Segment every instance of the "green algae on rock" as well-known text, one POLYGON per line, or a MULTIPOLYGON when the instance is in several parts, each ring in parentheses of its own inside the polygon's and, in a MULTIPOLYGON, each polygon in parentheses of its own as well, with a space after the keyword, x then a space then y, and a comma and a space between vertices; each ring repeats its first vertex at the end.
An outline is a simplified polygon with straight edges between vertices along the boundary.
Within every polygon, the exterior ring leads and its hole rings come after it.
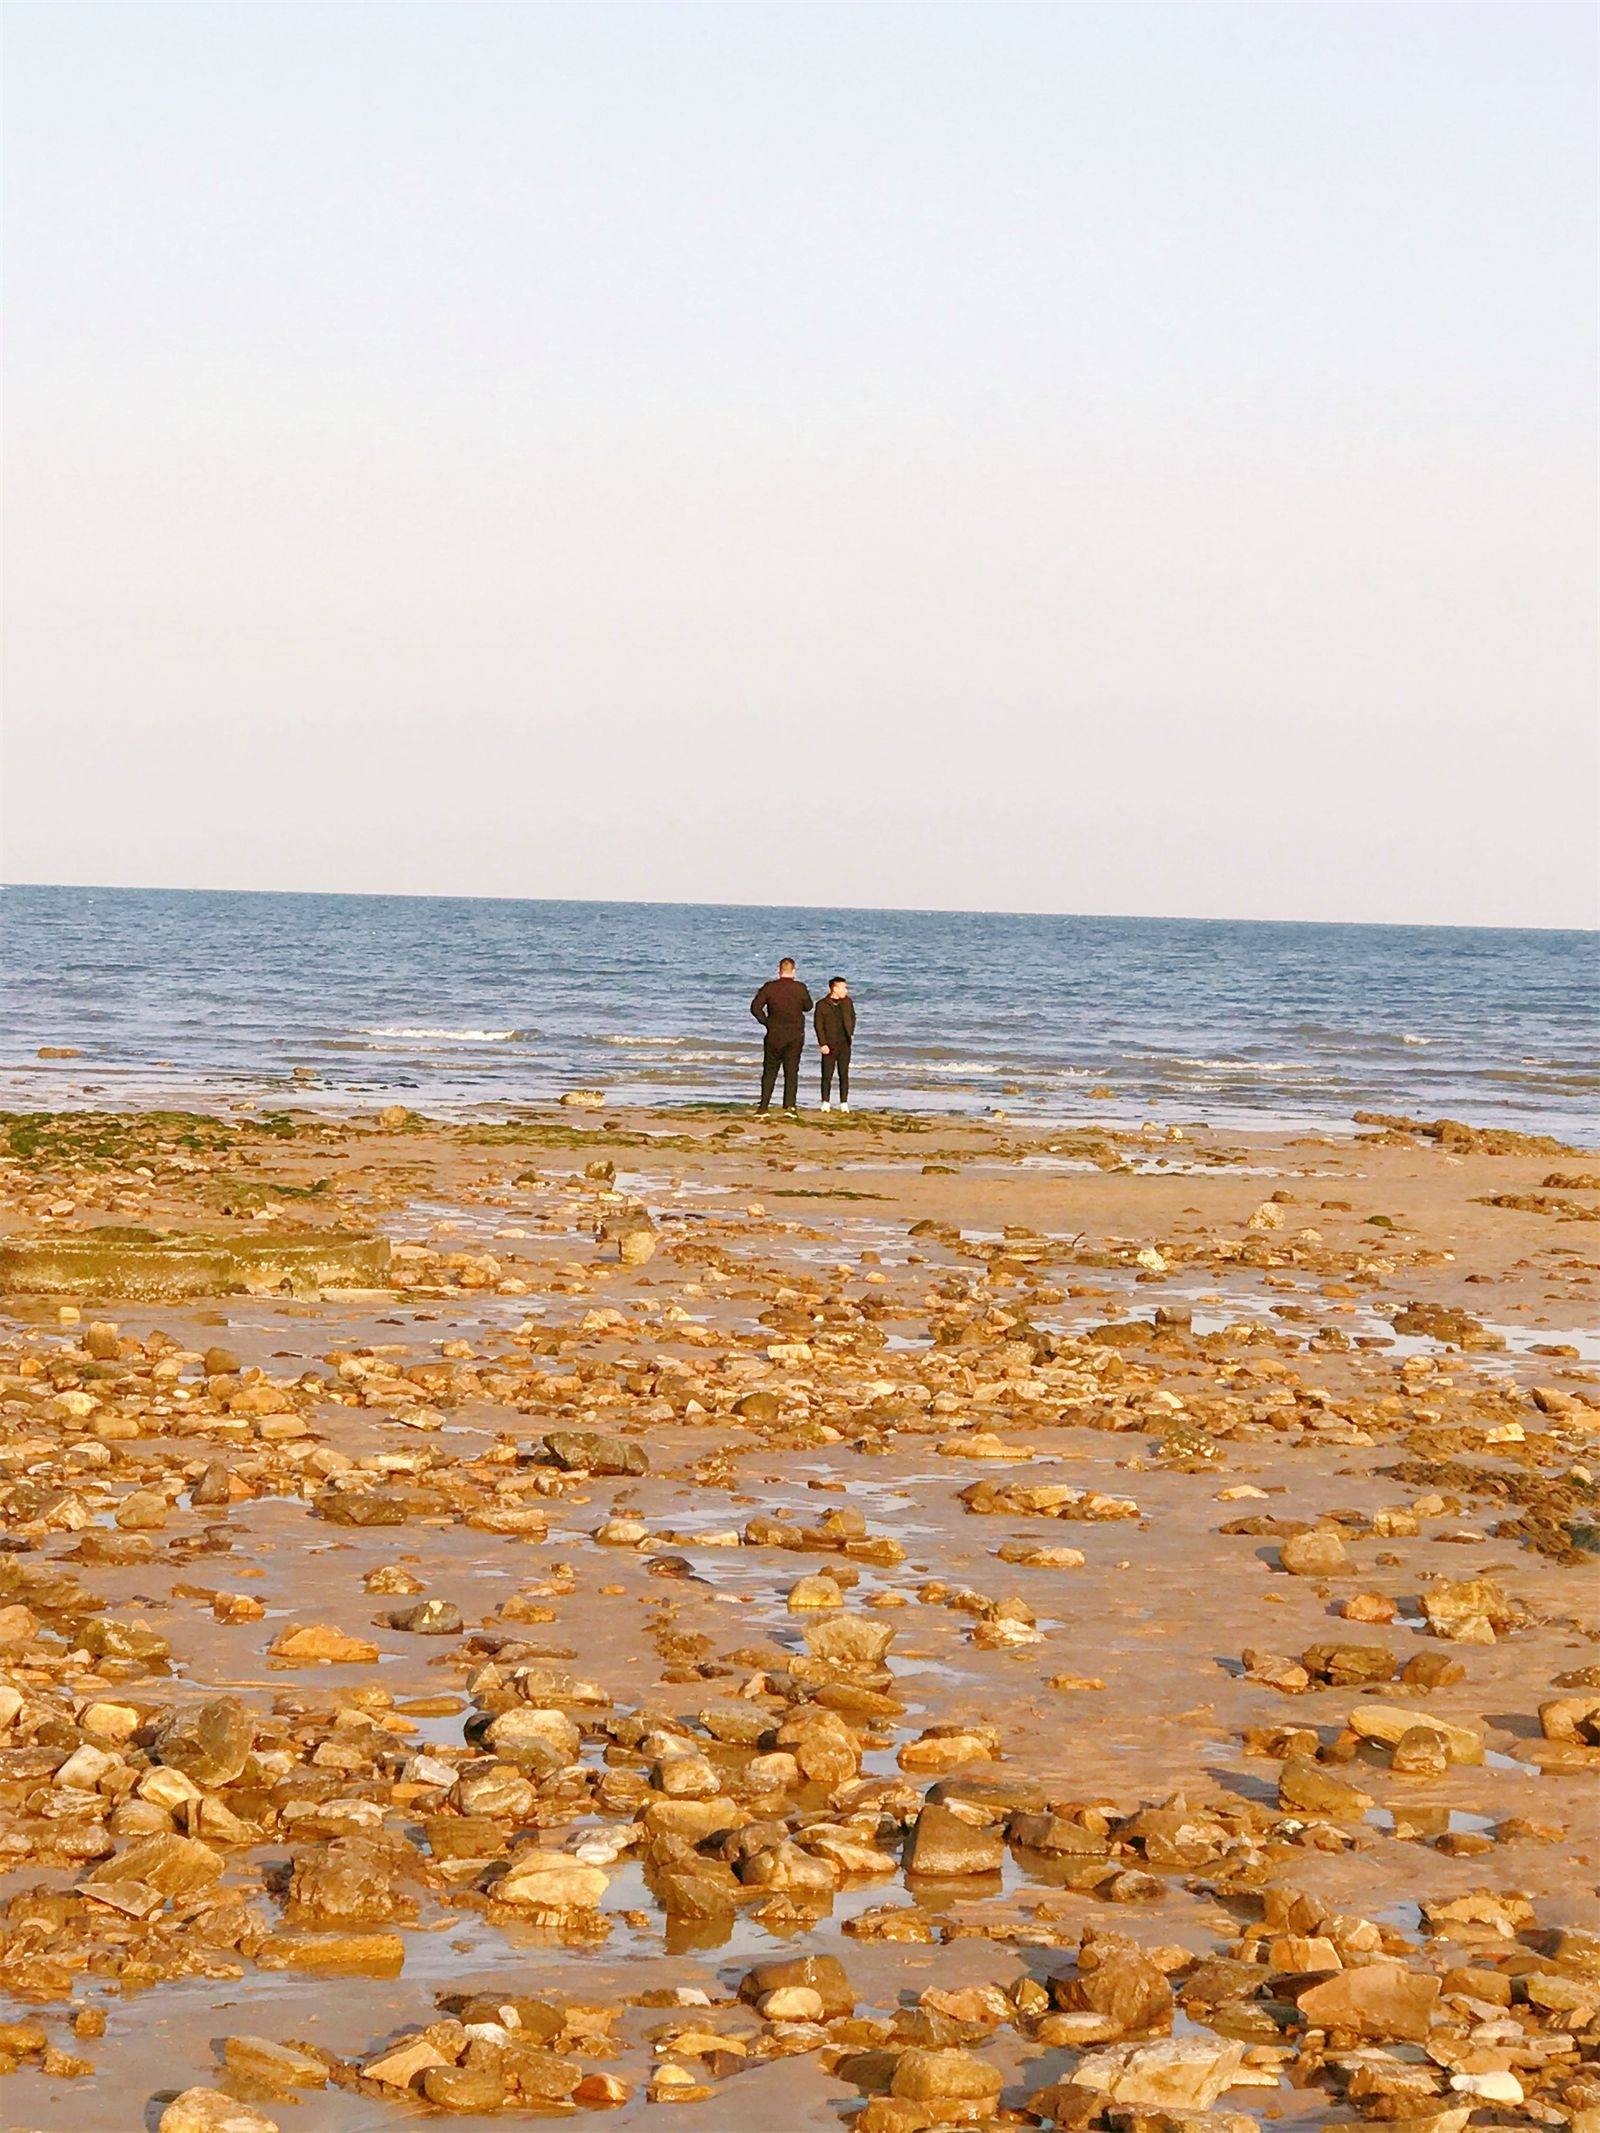
POLYGON ((247 1292, 386 1286, 390 1250, 387 1240, 367 1233, 306 1230, 264 1236, 162 1231, 114 1225, 52 1235, 8 1238, 0 1242, 0 1294, 61 1294, 153 1300, 247 1292))

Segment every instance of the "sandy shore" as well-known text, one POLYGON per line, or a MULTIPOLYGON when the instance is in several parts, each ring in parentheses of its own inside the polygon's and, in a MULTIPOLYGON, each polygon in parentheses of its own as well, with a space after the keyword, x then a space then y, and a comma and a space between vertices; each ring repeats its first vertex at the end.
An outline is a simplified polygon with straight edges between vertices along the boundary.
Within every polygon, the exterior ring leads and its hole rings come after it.
POLYGON ((548 1110, 514 1125, 439 1128, 413 1117, 10 1121, 0 1247, 130 1224, 230 1240, 373 1232, 392 1246, 385 1286, 143 1298, 0 1294, 0 1709, 1 2127, 372 2130, 462 2110, 529 2124, 590 2106, 629 2126, 671 2102, 717 2133, 978 2126, 1598 2126, 1600 1657, 1593 1627, 1600 1423, 1594 1154, 1398 1125, 1288 1138, 1055 1130, 968 1121, 548 1110))

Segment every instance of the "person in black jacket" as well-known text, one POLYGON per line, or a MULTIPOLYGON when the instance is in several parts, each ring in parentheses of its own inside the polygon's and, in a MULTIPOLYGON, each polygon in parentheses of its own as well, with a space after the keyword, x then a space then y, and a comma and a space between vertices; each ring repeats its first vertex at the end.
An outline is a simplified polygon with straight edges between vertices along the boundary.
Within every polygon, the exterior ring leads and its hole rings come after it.
POLYGON ((768 1110, 780 1068, 784 1077, 783 1108, 791 1112, 797 1109, 799 1068, 805 1035, 805 1017, 814 1005, 808 989, 795 978, 795 961, 787 956, 779 964, 777 977, 762 986, 751 1001, 751 1014, 764 1026, 765 1038, 759 1110, 768 1110))
POLYGON ((851 1050, 856 1024, 856 1010, 845 978, 836 975, 830 980, 828 992, 815 1009, 814 1025, 821 1055, 821 1095, 823 1110, 832 1110, 832 1084, 837 1072, 841 1112, 849 1112, 849 1079, 851 1050))

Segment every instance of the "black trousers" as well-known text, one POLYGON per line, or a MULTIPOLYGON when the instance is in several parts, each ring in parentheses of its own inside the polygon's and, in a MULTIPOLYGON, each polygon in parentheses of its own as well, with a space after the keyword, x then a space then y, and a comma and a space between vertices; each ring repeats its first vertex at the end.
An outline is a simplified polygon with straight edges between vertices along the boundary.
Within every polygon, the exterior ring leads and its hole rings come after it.
POLYGON ((769 1108, 780 1067, 783 1075, 783 1105, 787 1110, 797 1107, 799 1073, 804 1037, 800 1035, 792 1039, 775 1041, 769 1037, 764 1046, 759 1109, 765 1110, 769 1108))
POLYGON ((824 1104, 831 1099, 834 1076, 837 1071, 840 1102, 848 1102, 851 1048, 849 1043, 832 1048, 821 1056, 821 1093, 824 1104))

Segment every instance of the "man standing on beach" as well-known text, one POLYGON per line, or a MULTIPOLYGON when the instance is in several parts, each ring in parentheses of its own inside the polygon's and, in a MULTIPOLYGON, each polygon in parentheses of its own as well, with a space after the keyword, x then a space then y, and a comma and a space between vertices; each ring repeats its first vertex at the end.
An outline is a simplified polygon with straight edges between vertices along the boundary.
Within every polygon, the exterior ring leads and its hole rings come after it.
POLYGON ((805 1017, 814 1005, 808 989, 796 979, 794 958, 781 959, 776 979, 764 983, 751 1002, 751 1014, 764 1026, 765 1038, 759 1110, 768 1111, 780 1067, 783 1075, 783 1108, 791 1112, 797 1110, 798 1078, 805 1033, 805 1017))
POLYGON ((841 975, 830 979, 828 991, 815 1010, 814 1026, 821 1053, 821 1088, 822 1110, 833 1109, 832 1086, 836 1072, 839 1085, 839 1109, 849 1113, 849 1081, 851 1050, 856 1024, 856 1013, 847 982, 841 975))

